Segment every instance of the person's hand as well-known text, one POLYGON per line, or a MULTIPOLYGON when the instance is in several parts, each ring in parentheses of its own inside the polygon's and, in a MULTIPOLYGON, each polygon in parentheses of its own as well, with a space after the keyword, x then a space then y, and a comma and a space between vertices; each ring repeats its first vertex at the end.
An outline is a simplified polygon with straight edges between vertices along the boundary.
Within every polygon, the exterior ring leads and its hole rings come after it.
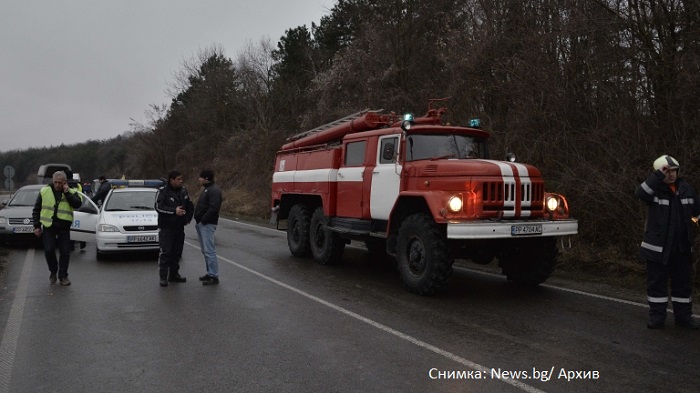
POLYGON ((69 187, 67 182, 63 184, 63 192, 65 193, 69 191, 69 187))
POLYGON ((176 215, 180 216, 184 216, 186 212, 184 208, 182 206, 178 206, 177 208, 176 206, 176 215))
POLYGON ((41 228, 35 228, 34 230, 34 234, 38 237, 40 237, 42 232, 41 228))

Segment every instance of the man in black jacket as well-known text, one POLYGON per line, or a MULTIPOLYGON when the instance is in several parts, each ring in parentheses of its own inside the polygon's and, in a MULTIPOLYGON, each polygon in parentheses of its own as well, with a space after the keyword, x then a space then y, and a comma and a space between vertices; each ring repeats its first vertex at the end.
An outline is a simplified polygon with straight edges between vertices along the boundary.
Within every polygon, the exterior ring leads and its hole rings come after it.
POLYGON ((81 198, 75 189, 69 188, 65 172, 58 171, 53 174, 52 183, 42 188, 37 198, 32 214, 34 225, 34 232, 37 237, 42 237, 44 248, 45 256, 50 272, 50 283, 55 284, 58 278, 62 286, 72 284, 68 278, 68 269, 70 254, 70 228, 73 222, 73 211, 81 206, 82 202, 81 198), (61 258, 56 257, 57 247, 61 258))
POLYGON ((98 179, 100 184, 98 188, 93 195, 92 199, 96 204, 100 205, 103 203, 104 199, 107 195, 111 189, 111 186, 104 175, 100 175, 98 179))
POLYGON ((215 246, 214 235, 218 222, 220 209, 222 200, 221 190, 214 182, 214 172, 208 168, 201 171, 198 181, 200 185, 204 187, 194 211, 194 218, 196 222, 196 229, 200 244, 201 250, 204 256, 207 272, 208 273, 199 278, 203 285, 214 285, 219 284, 219 279, 218 264, 215 246))
POLYGON ((670 278, 672 287, 671 293, 675 323, 679 327, 697 330, 698 326, 692 317, 692 257, 691 253, 694 234, 693 218, 700 216, 700 200, 692 186, 678 176, 679 164, 675 158, 664 154, 653 163, 654 172, 636 190, 635 195, 648 205, 648 213, 643 240, 640 250, 640 259, 647 264, 647 291, 650 314, 647 327, 651 329, 661 329, 665 323, 668 300, 668 283, 670 278))
POLYGON ((168 286, 168 282, 186 282, 186 278, 179 275, 179 260, 182 253, 185 237, 184 228, 193 218, 194 207, 186 190, 183 186, 184 181, 181 173, 177 171, 171 171, 168 176, 167 184, 159 188, 156 198, 155 208, 158 213, 159 241, 160 250, 159 263, 160 287, 168 286))

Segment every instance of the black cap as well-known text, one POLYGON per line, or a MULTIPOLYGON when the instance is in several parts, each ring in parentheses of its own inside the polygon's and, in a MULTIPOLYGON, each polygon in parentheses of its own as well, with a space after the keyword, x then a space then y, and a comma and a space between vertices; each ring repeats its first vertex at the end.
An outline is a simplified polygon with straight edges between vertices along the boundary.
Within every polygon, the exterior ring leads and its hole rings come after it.
POLYGON ((200 177, 208 181, 214 181, 214 173, 212 170, 208 169, 205 169, 200 172, 200 177))
POLYGON ((106 177, 104 175, 100 175, 102 176, 99 176, 98 180, 103 181, 101 180, 106 180, 106 177))

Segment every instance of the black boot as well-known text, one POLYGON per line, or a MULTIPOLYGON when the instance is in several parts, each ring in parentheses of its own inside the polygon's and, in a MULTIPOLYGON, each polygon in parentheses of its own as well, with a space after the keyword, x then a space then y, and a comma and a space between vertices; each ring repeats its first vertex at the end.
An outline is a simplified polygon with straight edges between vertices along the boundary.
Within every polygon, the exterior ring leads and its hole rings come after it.
POLYGON ((174 273, 176 274, 170 274, 168 281, 173 282, 183 283, 186 282, 186 278, 179 275, 179 273, 174 273))
POLYGON ((687 303, 673 302, 673 306, 675 321, 676 326, 687 329, 695 330, 699 330, 698 324, 693 320, 692 315, 692 303, 687 303))
POLYGON ((662 303, 649 303, 650 307, 649 315, 649 319, 647 325, 648 329, 661 329, 664 327, 666 318, 666 304, 662 303))
POLYGON ((160 286, 162 287, 166 287, 168 286, 168 282, 167 277, 163 276, 161 276, 160 279, 160 286))

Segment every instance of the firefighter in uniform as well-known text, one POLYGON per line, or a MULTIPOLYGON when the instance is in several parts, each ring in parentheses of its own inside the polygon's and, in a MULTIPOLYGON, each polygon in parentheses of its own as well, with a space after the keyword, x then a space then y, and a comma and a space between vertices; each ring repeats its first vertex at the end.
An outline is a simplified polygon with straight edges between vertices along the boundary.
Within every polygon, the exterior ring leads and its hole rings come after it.
POLYGON ((159 241, 160 250, 159 263, 160 286, 168 286, 168 282, 186 282, 186 279, 179 274, 179 260, 182 253, 185 238, 184 227, 191 221, 194 211, 194 206, 186 190, 183 186, 183 178, 181 173, 177 171, 171 171, 168 176, 167 182, 164 186, 160 187, 156 197, 156 203, 155 208, 158 213, 159 241))
POLYGON ((691 295, 692 291, 692 244, 694 235, 693 218, 700 216, 700 200, 696 192, 690 184, 678 177, 680 165, 676 159, 667 155, 663 155, 653 162, 654 171, 636 190, 635 195, 648 206, 648 213, 643 240, 640 249, 640 259, 646 263, 647 271, 647 293, 650 312, 647 327, 651 329, 661 329, 665 323, 668 300, 668 281, 671 280, 671 297, 676 326, 697 330, 698 326, 692 317, 691 295))

